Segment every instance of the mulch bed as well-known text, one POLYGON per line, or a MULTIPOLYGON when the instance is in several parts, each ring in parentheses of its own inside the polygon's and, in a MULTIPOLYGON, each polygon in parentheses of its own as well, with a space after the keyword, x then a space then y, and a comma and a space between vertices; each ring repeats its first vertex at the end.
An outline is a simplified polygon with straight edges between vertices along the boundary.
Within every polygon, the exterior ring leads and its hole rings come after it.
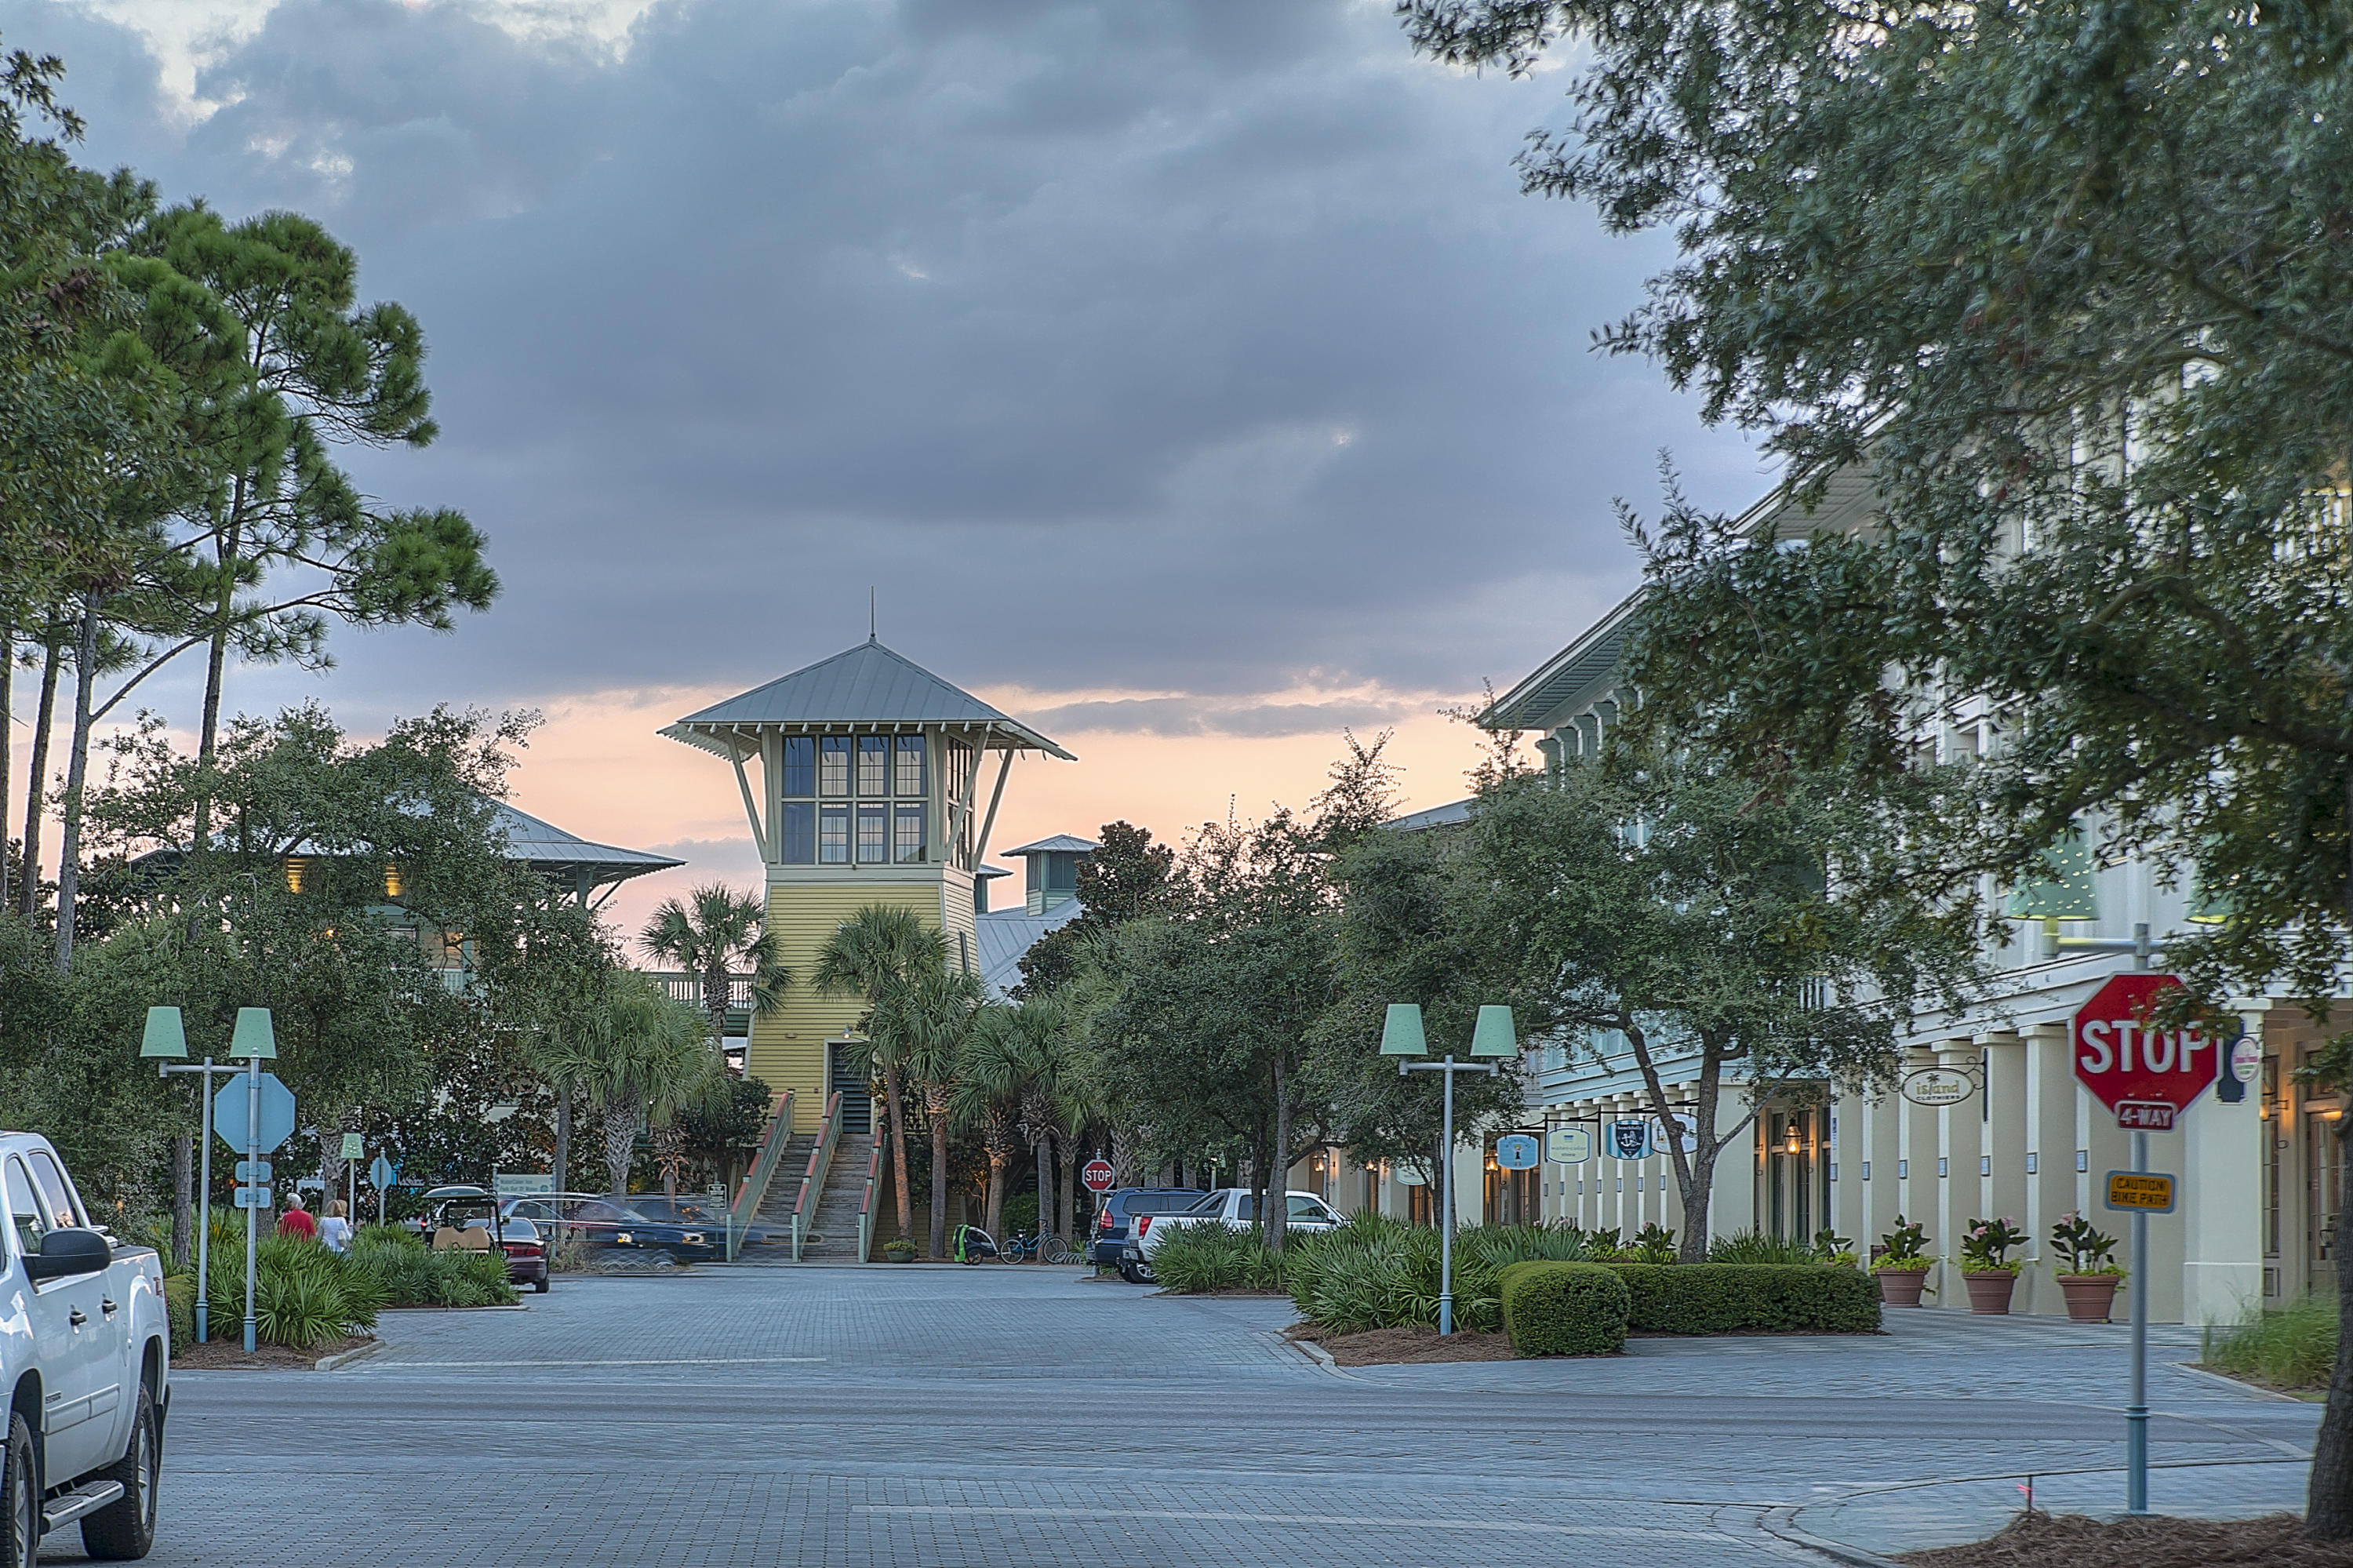
POLYGON ((203 1344, 189 1343, 171 1357, 174 1370, 278 1370, 313 1371, 318 1360, 372 1343, 370 1337, 339 1337, 303 1350, 262 1342, 252 1354, 243 1350, 241 1327, 233 1327, 227 1339, 216 1338, 203 1344))
POLYGON ((1913 1568, 2353 1568, 2353 1542, 2316 1542, 2303 1539, 2301 1518, 2284 1512, 2250 1520, 2215 1521, 2156 1516, 2099 1520, 2079 1515, 2052 1515, 2038 1511, 2026 1512, 1999 1534, 1979 1542, 1902 1554, 1894 1559, 1913 1568))
POLYGON ((1286 1339, 1314 1342, 1342 1366, 1504 1361, 1514 1359, 1514 1352, 1504 1334, 1460 1331, 1443 1338, 1431 1327, 1405 1327, 1333 1336, 1311 1324, 1298 1324, 1284 1331, 1286 1339))

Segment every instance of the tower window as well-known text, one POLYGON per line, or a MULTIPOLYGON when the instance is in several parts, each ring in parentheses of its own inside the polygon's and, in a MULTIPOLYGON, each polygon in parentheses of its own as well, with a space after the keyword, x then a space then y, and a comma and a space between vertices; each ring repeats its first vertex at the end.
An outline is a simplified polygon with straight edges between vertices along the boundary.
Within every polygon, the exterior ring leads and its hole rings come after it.
POLYGON ((850 863, 849 810, 846 806, 824 806, 819 810, 818 860, 823 864, 846 864, 850 863))
POLYGON ((871 797, 888 794, 888 737, 881 736, 862 736, 858 737, 857 793, 861 796, 871 797))
POLYGON ((781 793, 786 796, 807 797, 816 794, 816 739, 808 736, 786 736, 783 741, 783 775, 781 793))
POLYGON ((806 864, 816 861, 817 806, 810 801, 789 801, 783 806, 783 859, 786 863, 806 864))
POLYGON ((895 824, 893 857, 898 863, 920 863, 925 859, 925 808, 919 804, 901 804, 895 808, 895 824))
POLYGON ((858 862, 861 864, 881 864, 886 861, 886 829, 887 807, 860 805, 858 809, 858 862))
POLYGON ((900 736, 895 738, 895 775, 893 793, 902 798, 918 798, 926 794, 926 752, 924 737, 918 736, 900 736))
POLYGON ((845 736, 822 736, 819 741, 819 782, 821 794, 831 797, 847 796, 849 791, 849 738, 845 736))

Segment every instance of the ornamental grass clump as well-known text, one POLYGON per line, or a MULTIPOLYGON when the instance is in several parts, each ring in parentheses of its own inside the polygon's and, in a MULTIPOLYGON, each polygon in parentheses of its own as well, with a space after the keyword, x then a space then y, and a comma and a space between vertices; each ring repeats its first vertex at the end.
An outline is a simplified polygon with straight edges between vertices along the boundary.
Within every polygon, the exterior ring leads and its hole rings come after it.
POLYGON ((2201 1337, 2201 1361, 2208 1367, 2284 1388, 2316 1389, 2328 1386, 2338 1343, 2338 1308, 2334 1297, 2312 1294, 2276 1309, 2260 1310, 2237 1325, 2209 1325, 2201 1337))
MULTIPOLYGON (((1324 1234, 1292 1238, 1285 1266, 1288 1288, 1303 1316, 1333 1333, 1436 1324, 1442 1280, 1440 1238, 1436 1229, 1366 1213, 1324 1234)), ((1492 1331, 1501 1325, 1500 1274, 1513 1264, 1530 1261, 1585 1262, 1593 1255, 1589 1236, 1573 1227, 1527 1224, 1459 1227, 1454 1242, 1454 1314, 1457 1326, 1471 1331, 1492 1331)))
POLYGON ((1708 1247, 1706 1258, 1710 1264, 1791 1265, 1814 1261, 1813 1250, 1801 1242, 1746 1230, 1715 1239, 1708 1247))
POLYGON ((1960 1266, 1963 1273, 2018 1273, 2021 1264, 2008 1257, 2010 1249, 2023 1245, 2029 1238, 2027 1233, 2012 1219, 1972 1219, 1962 1240, 1960 1266))
MULTIPOLYGON (((257 1340, 301 1350, 372 1329, 387 1300, 379 1282, 347 1258, 312 1241, 268 1235, 260 1240, 255 1254, 255 1310, 257 1340)), ((245 1310, 245 1248, 242 1230, 216 1225, 212 1237, 206 1292, 211 1328, 216 1339, 240 1329, 245 1310)), ((191 1335, 193 1331, 194 1276, 187 1292, 191 1335)))
MULTIPOLYGON (((1194 1293, 1228 1289, 1282 1289, 1286 1255, 1268 1250, 1255 1227, 1214 1224, 1176 1227, 1154 1250, 1149 1263, 1155 1278, 1167 1292, 1194 1293)), ((1303 1237, 1289 1237, 1291 1247, 1300 1246, 1303 1237)))
POLYGON ((406 1232, 385 1227, 365 1227, 354 1236, 349 1257, 352 1268, 373 1280, 385 1306, 467 1308, 512 1305, 520 1298, 507 1277, 506 1261, 495 1252, 435 1251, 406 1232))

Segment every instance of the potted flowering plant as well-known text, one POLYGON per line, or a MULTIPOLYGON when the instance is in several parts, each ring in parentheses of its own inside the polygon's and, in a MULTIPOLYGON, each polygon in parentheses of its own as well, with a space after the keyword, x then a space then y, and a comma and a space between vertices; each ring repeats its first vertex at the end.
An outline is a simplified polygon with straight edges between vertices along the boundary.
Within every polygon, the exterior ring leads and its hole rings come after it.
POLYGON ((1812 1255, 1817 1261, 1831 1266, 1853 1267, 1857 1261, 1852 1247, 1852 1238, 1837 1235, 1832 1228, 1825 1227, 1815 1234, 1811 1249, 1812 1255))
POLYGON ((2108 1322, 2114 1296, 2125 1279, 2127 1272, 2111 1259, 2116 1238, 2101 1233, 2079 1214, 2071 1211, 2053 1225, 2052 1234, 2059 1280, 2071 1320, 2081 1322, 2108 1322))
POLYGON ((1926 1274, 1932 1261, 1926 1255, 1926 1236, 1922 1223, 1908 1223, 1898 1213, 1893 1230, 1883 1235, 1871 1267, 1879 1286, 1883 1302, 1889 1306, 1918 1308, 1926 1274))
POLYGON ((892 1263, 912 1263, 917 1255, 918 1249, 916 1243, 910 1238, 899 1237, 885 1243, 883 1248, 884 1255, 892 1263))
POLYGON ((2010 1250, 2028 1241, 2027 1233, 2010 1218, 1973 1220, 1962 1241, 1960 1267, 1969 1296, 1971 1312, 1982 1315, 2007 1315, 2021 1264, 2007 1257, 2010 1250))

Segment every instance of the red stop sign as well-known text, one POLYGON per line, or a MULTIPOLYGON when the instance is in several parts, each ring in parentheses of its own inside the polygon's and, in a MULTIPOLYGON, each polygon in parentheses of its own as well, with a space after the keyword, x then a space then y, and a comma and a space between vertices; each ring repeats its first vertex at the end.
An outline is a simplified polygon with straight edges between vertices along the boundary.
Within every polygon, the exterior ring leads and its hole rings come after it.
POLYGON ((2217 1078, 2221 1046, 2194 1027, 2159 1030, 2142 1022, 2155 998, 2180 983, 2173 975, 2126 972, 2111 977, 2072 1018, 2071 1044, 2075 1076, 2111 1110, 2126 1101, 2186 1107, 2217 1078))
POLYGON ((1100 1194, 1110 1190, 1113 1184, 1115 1174, 1113 1165, 1106 1160, 1097 1158, 1089 1161, 1082 1169, 1081 1175, 1083 1185, 1092 1192, 1100 1194))

